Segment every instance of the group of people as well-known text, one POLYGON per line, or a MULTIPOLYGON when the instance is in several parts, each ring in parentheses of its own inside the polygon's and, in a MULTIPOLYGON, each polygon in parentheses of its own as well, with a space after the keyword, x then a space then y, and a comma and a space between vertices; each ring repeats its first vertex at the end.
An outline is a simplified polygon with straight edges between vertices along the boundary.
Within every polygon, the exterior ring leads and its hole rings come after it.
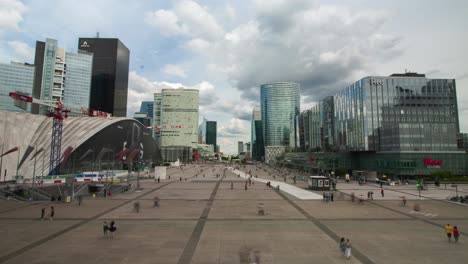
POLYGON ((339 247, 341 254, 347 258, 349 260, 351 256, 351 245, 349 239, 345 239, 343 236, 340 241, 339 247))
POLYGON ((323 201, 327 203, 332 202, 334 202, 334 193, 332 192, 324 192, 323 195, 323 201))
POLYGON ((107 224, 107 221, 104 221, 103 228, 103 232, 105 237, 107 237, 109 233, 109 231, 112 238, 113 238, 113 234, 117 229, 115 222, 116 221, 111 221, 110 225, 107 224))
POLYGON ((452 233, 454 238, 455 243, 457 243, 459 238, 459 231, 457 226, 452 227, 450 224, 447 224, 445 227, 448 240, 449 244, 451 241, 452 233))
POLYGON ((47 214, 46 209, 47 208, 42 208, 41 211, 41 220, 53 220, 55 214, 55 210, 53 206, 50 206, 49 212, 47 214))

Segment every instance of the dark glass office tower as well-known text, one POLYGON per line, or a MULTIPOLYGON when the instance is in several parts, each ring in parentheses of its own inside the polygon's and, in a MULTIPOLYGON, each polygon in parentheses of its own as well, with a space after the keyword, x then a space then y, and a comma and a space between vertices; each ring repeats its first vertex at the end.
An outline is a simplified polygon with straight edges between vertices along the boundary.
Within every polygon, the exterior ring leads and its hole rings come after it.
POLYGON ((130 54, 129 50, 119 39, 107 38, 79 38, 78 49, 93 53, 94 54, 90 104, 90 108, 93 109, 107 112, 117 117, 125 117, 127 109, 128 82, 129 66, 129 58, 130 54))
POLYGON ((217 152, 217 122, 215 121, 206 121, 206 144, 210 144, 214 146, 213 150, 215 151, 213 152, 217 152))

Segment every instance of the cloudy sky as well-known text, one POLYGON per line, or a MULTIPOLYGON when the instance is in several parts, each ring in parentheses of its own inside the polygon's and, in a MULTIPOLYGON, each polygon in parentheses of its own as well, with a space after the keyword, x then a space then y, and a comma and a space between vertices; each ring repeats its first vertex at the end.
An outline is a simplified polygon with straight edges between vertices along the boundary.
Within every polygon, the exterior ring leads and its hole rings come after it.
POLYGON ((67 0, 29 1, 25 0, 0 0, 0 62, 19 61, 33 62, 35 40, 58 39, 60 46, 76 51, 79 37, 94 37, 98 31, 101 37, 117 37, 131 50, 129 81, 128 116, 137 111, 142 100, 149 100, 162 88, 190 87, 200 89, 200 117, 218 121, 218 141, 223 152, 232 153, 237 152, 237 141, 250 141, 250 119, 252 107, 259 104, 259 85, 266 82, 286 80, 301 83, 301 109, 306 109, 324 96, 329 95, 348 84, 363 77, 373 75, 387 75, 407 69, 423 73, 432 78, 457 78, 461 131, 468 132, 468 66, 467 1, 398 0, 394 1, 359 0, 348 1, 276 0, 231 0, 179 1, 67 0))

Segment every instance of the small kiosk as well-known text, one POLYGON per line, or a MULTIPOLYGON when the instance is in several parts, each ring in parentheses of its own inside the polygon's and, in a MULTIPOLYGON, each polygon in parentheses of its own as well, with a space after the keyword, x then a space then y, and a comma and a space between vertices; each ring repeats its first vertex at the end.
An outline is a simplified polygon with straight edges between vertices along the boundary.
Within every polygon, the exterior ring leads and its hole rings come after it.
POLYGON ((324 191, 330 191, 330 189, 331 181, 329 177, 323 176, 309 176, 308 181, 308 185, 309 189, 313 190, 324 191))

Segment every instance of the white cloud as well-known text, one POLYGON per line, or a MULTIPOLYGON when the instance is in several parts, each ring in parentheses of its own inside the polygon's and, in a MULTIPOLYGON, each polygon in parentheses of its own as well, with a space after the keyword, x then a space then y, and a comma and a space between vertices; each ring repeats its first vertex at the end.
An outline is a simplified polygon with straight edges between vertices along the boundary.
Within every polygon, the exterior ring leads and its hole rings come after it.
POLYGON ((18 31, 19 29, 19 24, 23 19, 23 15, 27 9, 25 5, 21 1, 15 0, 0 0, 0 32, 9 30, 18 31))
POLYGON ((186 78, 187 76, 182 66, 178 65, 168 64, 169 65, 165 65, 162 70, 163 73, 170 76, 174 76, 182 78, 186 78))
POLYGON ((34 48, 31 47, 27 44, 23 42, 19 41, 8 41, 7 43, 10 48, 11 48, 13 52, 13 59, 21 62, 27 62, 32 63, 34 59, 34 48))
POLYGON ((162 9, 154 12, 147 12, 145 15, 145 21, 146 23, 159 29, 162 34, 167 35, 184 35, 189 33, 187 26, 181 23, 178 17, 174 12, 162 9))
POLYGON ((206 7, 202 7, 197 3, 193 1, 181 1, 176 3, 173 10, 166 10, 162 9, 146 13, 145 17, 145 21, 148 25, 153 26, 160 30, 161 33, 168 35, 185 35, 197 37, 208 40, 213 40, 217 39, 225 33, 216 20, 208 11, 206 7))

